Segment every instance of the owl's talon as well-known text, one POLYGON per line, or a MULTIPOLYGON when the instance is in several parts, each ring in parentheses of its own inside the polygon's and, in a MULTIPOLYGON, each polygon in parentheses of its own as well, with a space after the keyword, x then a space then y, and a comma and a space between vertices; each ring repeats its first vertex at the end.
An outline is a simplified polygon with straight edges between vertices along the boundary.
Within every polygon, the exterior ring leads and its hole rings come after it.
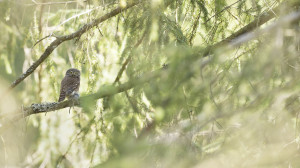
POLYGON ((74 99, 78 100, 80 96, 80 94, 76 92, 72 95, 72 99, 74 99))

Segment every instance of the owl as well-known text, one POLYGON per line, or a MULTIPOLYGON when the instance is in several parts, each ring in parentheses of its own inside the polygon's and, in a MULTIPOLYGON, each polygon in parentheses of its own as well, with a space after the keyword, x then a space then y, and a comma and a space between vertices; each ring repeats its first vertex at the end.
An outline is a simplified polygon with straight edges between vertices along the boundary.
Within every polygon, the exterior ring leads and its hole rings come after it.
POLYGON ((58 102, 60 102, 64 100, 66 96, 69 100, 69 98, 79 98, 79 92, 78 94, 80 83, 80 72, 78 69, 72 68, 68 70, 67 70, 66 74, 62 81, 61 80, 61 85, 60 94, 58 102))

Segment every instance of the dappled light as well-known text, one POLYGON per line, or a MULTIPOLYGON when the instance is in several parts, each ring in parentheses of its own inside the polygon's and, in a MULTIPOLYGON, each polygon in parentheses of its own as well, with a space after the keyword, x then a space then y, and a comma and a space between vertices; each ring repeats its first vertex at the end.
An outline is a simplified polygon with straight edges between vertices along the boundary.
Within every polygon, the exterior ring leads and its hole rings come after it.
POLYGON ((269 168, 300 168, 300 125, 299 121, 300 103, 299 95, 300 87, 299 73, 300 69, 300 3, 296 0, 158 0, 76 0, 72 1, 52 0, 0 0, 0 127, 0 167, 96 167, 135 167, 168 168, 197 167, 248 168, 258 167, 269 168))

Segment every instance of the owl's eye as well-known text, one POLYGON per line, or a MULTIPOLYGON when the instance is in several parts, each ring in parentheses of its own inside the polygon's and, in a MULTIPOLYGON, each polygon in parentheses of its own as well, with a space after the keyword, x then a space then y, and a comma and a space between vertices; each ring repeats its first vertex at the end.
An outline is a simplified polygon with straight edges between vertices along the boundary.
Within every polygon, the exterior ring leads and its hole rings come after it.
POLYGON ((70 74, 73 74, 73 71, 70 71, 70 74))

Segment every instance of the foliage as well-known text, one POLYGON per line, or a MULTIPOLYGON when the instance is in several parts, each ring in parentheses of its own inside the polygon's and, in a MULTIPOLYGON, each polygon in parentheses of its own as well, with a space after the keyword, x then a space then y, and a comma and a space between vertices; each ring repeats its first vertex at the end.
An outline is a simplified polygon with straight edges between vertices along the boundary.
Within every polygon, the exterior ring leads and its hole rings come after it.
MULTIPOLYGON (((5 118, 1 116, 0 125, 0 165, 20 167, 299 167, 299 125, 298 120, 299 106, 298 93, 300 89, 298 76, 299 64, 299 21, 277 27, 269 33, 260 36, 235 48, 217 48, 209 56, 203 55, 207 47, 221 41, 280 4, 282 8, 281 13, 275 13, 278 18, 300 8, 275 0, 143 0, 137 5, 109 19, 83 34, 80 38, 62 43, 30 76, 15 88, 13 92, 3 94, 8 87, 7 83, 15 80, 37 60, 56 36, 66 35, 74 32, 84 25, 119 7, 136 1, 131 0, 75 1, 58 1, 2 0, 0 4, 0 68, 0 93, 6 97, 0 100, 0 115, 12 113, 21 107, 36 103, 58 101, 60 82, 66 70, 72 67, 80 69, 82 73, 80 91, 81 95, 89 95, 109 85, 117 85, 145 77, 149 73, 159 71, 159 75, 149 79, 150 81, 126 91, 102 99, 85 102, 82 108, 63 109, 53 112, 33 115, 19 121, 12 121, 9 126, 1 124, 5 118), (118 73, 125 65, 124 73, 116 80, 118 73), (43 40, 36 44, 38 40, 50 34, 54 35, 43 40)), ((273 19, 265 25, 256 25, 261 29, 277 19, 273 19)))

